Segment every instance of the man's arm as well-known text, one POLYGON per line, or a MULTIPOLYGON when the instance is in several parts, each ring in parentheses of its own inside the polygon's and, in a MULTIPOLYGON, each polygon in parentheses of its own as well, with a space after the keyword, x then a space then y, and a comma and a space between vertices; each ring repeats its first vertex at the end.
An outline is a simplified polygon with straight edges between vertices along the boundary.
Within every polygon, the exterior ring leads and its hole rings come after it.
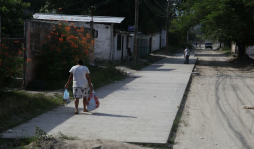
POLYGON ((86 77, 88 81, 88 85, 89 85, 91 91, 93 91, 93 86, 92 86, 90 77, 89 73, 86 73, 86 77))
POLYGON ((184 51, 184 59, 185 57, 185 49, 184 51))
POLYGON ((65 86, 65 89, 67 89, 70 82, 72 81, 73 77, 73 73, 70 73, 69 79, 68 80, 65 86))

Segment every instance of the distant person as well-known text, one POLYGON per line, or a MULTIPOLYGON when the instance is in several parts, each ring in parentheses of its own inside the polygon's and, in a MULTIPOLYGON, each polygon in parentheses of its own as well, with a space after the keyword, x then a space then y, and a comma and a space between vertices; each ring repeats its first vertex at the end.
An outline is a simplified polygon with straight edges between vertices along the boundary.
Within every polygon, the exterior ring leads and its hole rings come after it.
POLYGON ((68 80, 65 86, 65 89, 67 89, 70 82, 73 80, 73 93, 75 100, 74 99, 75 109, 75 113, 73 114, 79 114, 78 107, 80 98, 83 98, 83 104, 84 108, 83 112, 88 112, 88 110, 86 108, 86 100, 88 96, 88 92, 90 88, 91 91, 93 91, 93 87, 91 83, 90 74, 90 73, 89 69, 85 66, 82 64, 84 63, 82 59, 80 59, 75 63, 78 65, 73 66, 70 70, 70 75, 68 80))
POLYGON ((190 51, 186 45, 186 49, 184 51, 184 56, 185 60, 184 64, 189 64, 189 61, 190 51))

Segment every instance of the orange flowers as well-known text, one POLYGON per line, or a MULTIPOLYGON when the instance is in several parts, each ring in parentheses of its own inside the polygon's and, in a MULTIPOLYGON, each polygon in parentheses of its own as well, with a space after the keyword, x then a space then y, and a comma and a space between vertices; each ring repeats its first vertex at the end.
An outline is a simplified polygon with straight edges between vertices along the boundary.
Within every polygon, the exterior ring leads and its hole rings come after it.
POLYGON ((72 26, 74 26, 74 23, 69 24, 72 26))
POLYGON ((21 41, 14 41, 15 43, 19 43, 21 41))
POLYGON ((66 29, 65 30, 68 32, 72 29, 70 28, 72 27, 68 26, 64 28, 66 29))
POLYGON ((59 38, 59 41, 62 42, 63 40, 63 38, 59 38))
POLYGON ((54 31, 56 31, 56 29, 51 29, 54 31))
POLYGON ((26 62, 31 62, 33 60, 29 59, 25 59, 28 61, 26 62))

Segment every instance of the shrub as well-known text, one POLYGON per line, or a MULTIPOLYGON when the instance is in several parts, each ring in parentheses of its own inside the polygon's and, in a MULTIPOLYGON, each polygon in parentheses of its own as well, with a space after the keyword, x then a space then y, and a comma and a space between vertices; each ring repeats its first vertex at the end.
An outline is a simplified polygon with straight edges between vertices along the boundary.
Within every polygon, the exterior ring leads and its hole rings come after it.
MULTIPOLYGON (((0 45, 1 46, 0 51, 0 90, 1 92, 4 88, 6 84, 7 78, 11 78, 16 77, 22 75, 23 71, 23 60, 20 56, 23 54, 22 50, 18 49, 18 52, 9 52, 9 47, 5 44, 4 43, 0 45)), ((13 42, 15 43, 16 42, 17 44, 17 41, 13 42)))
POLYGON ((93 42, 89 33, 86 34, 83 27, 78 28, 73 24, 67 25, 61 22, 53 28, 49 35, 47 35, 46 40, 42 44, 42 48, 36 57, 37 62, 38 60, 37 74, 38 78, 44 80, 61 80, 66 77, 69 73, 68 72, 70 68, 74 65, 77 59, 81 58, 87 61, 89 52, 91 48, 91 43, 93 42))

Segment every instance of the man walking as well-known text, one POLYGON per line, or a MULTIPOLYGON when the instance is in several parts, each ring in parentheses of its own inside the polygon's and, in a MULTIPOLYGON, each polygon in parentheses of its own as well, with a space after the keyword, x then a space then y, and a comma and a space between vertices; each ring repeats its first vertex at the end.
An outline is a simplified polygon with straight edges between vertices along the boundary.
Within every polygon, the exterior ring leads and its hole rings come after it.
POLYGON ((83 61, 84 60, 80 59, 77 61, 77 65, 73 66, 70 70, 70 75, 68 80, 65 86, 66 90, 67 89, 69 84, 73 79, 73 93, 75 100, 74 99, 75 109, 75 113, 73 114, 79 114, 78 110, 79 100, 81 98, 83 98, 83 104, 84 108, 83 112, 88 112, 88 110, 86 108, 86 98, 88 97, 88 93, 89 89, 92 91, 93 91, 93 87, 91 83, 91 80, 89 75, 90 73, 89 69, 85 66, 83 66, 83 61))
POLYGON ((185 60, 184 64, 189 64, 189 61, 190 51, 186 45, 186 49, 184 51, 184 56, 185 60))

